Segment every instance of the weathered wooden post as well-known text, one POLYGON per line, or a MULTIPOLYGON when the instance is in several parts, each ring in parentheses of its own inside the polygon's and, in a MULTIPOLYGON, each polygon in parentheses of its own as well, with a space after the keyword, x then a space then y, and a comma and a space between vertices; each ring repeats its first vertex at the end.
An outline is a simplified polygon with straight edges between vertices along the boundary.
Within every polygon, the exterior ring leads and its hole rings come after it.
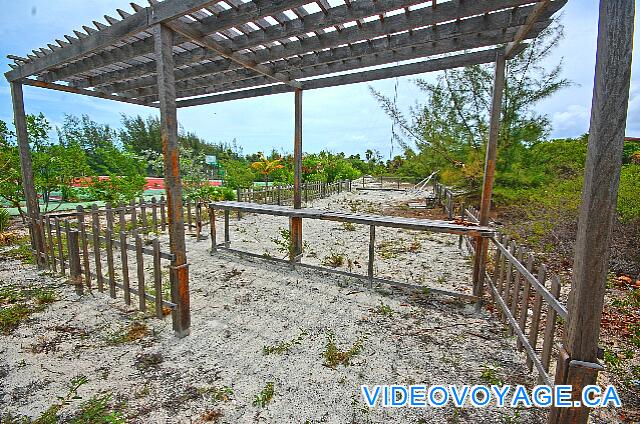
MULTIPOLYGON (((490 121, 489 134, 486 151, 483 186, 480 210, 479 225, 484 226, 488 224, 494 178, 497 153, 497 145, 500 131, 501 111, 503 94, 505 82, 505 54, 499 53, 496 59, 490 121)), ((483 291, 486 251, 487 249, 487 240, 481 237, 477 237, 474 267, 473 272, 473 294, 481 299, 483 291)), ((481 300, 479 300, 476 306, 477 311, 481 306, 481 300)))
POLYGON ((76 294, 81 295, 83 294, 83 284, 81 264, 79 244, 79 233, 75 230, 71 230, 67 232, 67 245, 69 256, 69 282, 74 285, 76 294))
MULTIPOLYGON (((564 334, 563 347, 559 353, 555 384, 567 384, 573 387, 574 400, 578 399, 583 387, 596 382, 598 371, 602 369, 597 360, 598 344, 608 265, 611 232, 616 209, 622 153, 627 116, 630 85, 634 24, 635 0, 600 0, 600 7, 595 74, 587 157, 575 249, 571 291, 568 304, 569 315, 564 334)), ((590 409, 584 406, 579 408, 560 408, 551 410, 549 423, 587 423, 590 409)))
POLYGON ((34 183, 31 154, 29 144, 26 122, 26 118, 24 106, 23 89, 21 82, 11 81, 10 83, 13 106, 15 126, 20 158, 22 182, 25 196, 32 248, 36 263, 39 269, 43 269, 47 266, 44 257, 44 235, 43 230, 40 224, 40 210, 34 183))
MULTIPOLYGON (((301 187, 302 165, 302 89, 295 89, 295 120, 294 143, 294 194, 293 203, 294 209, 301 209, 301 187)), ((292 248, 294 257, 298 257, 302 252, 302 218, 298 217, 293 217, 290 221, 290 229, 292 248)))
POLYGON ((190 334, 190 310, 189 277, 186 249, 182 197, 182 187, 179 169, 179 148, 173 52, 173 31, 160 23, 154 26, 154 40, 158 85, 161 126, 161 134, 163 147, 170 241, 170 250, 173 255, 170 275, 172 300, 177 306, 173 314, 173 328, 179 338, 190 334))

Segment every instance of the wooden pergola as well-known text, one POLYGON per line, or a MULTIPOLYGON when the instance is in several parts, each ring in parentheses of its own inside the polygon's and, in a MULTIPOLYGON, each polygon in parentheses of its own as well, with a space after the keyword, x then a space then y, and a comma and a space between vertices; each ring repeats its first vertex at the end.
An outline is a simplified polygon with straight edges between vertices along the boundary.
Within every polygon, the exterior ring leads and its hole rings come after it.
MULTIPOLYGON (((495 79, 480 218, 480 225, 487 225, 493 184, 506 61, 523 50, 523 41, 535 37, 551 23, 552 16, 566 4, 566 0, 251 0, 151 0, 148 7, 132 4, 133 11, 117 10, 118 18, 105 16, 106 23, 96 22, 23 57, 9 56, 15 63, 5 75, 11 84, 17 133, 21 155, 23 179, 34 249, 42 252, 39 206, 34 187, 22 92, 23 84, 152 107, 160 109, 169 222, 170 248, 175 258, 172 268, 172 294, 178 308, 174 316, 174 328, 179 335, 187 335, 190 321, 187 259, 186 255, 181 183, 178 165, 178 108, 287 92, 295 92, 294 183, 294 208, 301 208, 302 114, 302 92, 307 90, 495 62, 495 79)), ((633 0, 602 0, 598 62, 624 70, 626 62, 612 63, 600 55, 623 55, 630 63, 630 51, 623 50, 633 32, 633 0)), ((474 275, 474 294, 481 295, 484 261, 483 243, 479 240, 474 275)), ((598 67, 595 102, 599 100, 600 78, 607 87, 611 84, 628 97, 629 79, 606 80, 598 67)), ((292 228, 292 240, 297 252, 301 252, 302 220, 297 218, 292 228)), ((622 108, 622 94, 611 107, 622 108)), ((586 355, 577 359, 594 362, 596 358, 586 355)), ((594 113, 606 113, 609 118, 613 112, 594 109, 594 113)))

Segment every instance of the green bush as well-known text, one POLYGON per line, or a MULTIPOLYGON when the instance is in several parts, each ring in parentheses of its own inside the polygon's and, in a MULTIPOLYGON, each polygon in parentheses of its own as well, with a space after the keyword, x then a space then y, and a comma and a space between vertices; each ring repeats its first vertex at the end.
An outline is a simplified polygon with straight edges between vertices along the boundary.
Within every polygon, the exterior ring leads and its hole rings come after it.
POLYGON ((93 199, 112 203, 127 202, 132 200, 141 195, 146 184, 146 180, 144 176, 140 175, 133 175, 129 176, 111 176, 107 179, 100 180, 97 176, 91 180, 87 189, 93 199))
POLYGON ((236 200, 236 195, 235 191, 227 187, 223 187, 207 185, 200 185, 200 186, 190 191, 187 197, 193 200, 217 201, 228 200, 236 200))
POLYGON ((2 232, 6 231, 9 227, 11 219, 9 212, 6 208, 0 208, 0 232, 2 232))
POLYGON ((627 222, 637 219, 640 219, 640 164, 629 164, 623 166, 621 172, 617 209, 621 220, 627 222))

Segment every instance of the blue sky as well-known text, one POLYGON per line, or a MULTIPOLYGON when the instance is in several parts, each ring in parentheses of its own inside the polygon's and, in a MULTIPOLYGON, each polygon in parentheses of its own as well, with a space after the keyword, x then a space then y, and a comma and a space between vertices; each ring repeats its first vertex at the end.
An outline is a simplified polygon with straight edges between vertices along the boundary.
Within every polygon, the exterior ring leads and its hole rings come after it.
MULTIPOLYGON (((386 157, 390 154, 391 123, 370 94, 366 83, 305 92, 303 100, 303 150, 311 152, 327 149, 349 153, 362 153, 367 149, 377 149, 386 157)), ((553 125, 552 137, 576 137, 588 130, 594 70, 598 12, 598 2, 594 0, 569 0, 561 18, 565 28, 565 38, 549 60, 550 66, 563 59, 565 76, 575 84, 536 106, 537 113, 548 115, 553 125)), ((183 127, 212 142, 237 140, 247 153, 274 148, 288 152, 292 150, 293 128, 293 93, 243 100, 179 110, 179 121, 183 127)), ((0 0, 4 12, 0 16, 0 67, 3 73, 8 69, 6 54, 23 55, 95 20, 103 20, 104 13, 116 17, 115 8, 130 10, 128 0, 59 0, 54 2, 38 0, 0 0)), ((156 112, 149 108, 29 87, 24 87, 27 113, 43 112, 54 125, 60 125, 65 114, 87 114, 96 121, 118 127, 121 114, 145 116, 156 112)), ((627 135, 640 137, 640 58, 635 49, 627 135)), ((399 78, 398 83, 398 103, 405 110, 419 100, 419 93, 412 83, 416 76, 399 78)), ((11 121, 12 115, 8 83, 0 77, 0 120, 11 121)), ((387 95, 393 95, 395 79, 369 83, 376 89, 387 95)), ((636 17, 635 45, 639 46, 640 18, 636 17)), ((426 79, 436 78, 436 73, 420 76, 426 79)))

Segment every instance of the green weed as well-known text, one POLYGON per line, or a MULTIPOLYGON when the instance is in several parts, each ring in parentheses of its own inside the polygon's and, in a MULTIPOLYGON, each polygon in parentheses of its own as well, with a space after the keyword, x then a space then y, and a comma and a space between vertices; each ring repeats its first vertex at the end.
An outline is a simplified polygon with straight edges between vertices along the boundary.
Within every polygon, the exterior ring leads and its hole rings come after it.
POLYGON ((288 341, 282 341, 274 345, 268 346, 263 346, 263 355, 276 354, 281 355, 290 351, 294 347, 301 344, 304 339, 308 334, 308 331, 302 330, 300 335, 293 339, 288 341))
POLYGON ((323 354, 324 360, 324 365, 330 368, 334 369, 341 364, 345 366, 350 365, 352 358, 361 353, 364 348, 365 337, 359 337, 347 351, 341 351, 338 347, 335 340, 335 334, 332 332, 327 332, 327 340, 323 354))
POLYGON ((267 382, 266 386, 262 390, 261 392, 256 395, 253 402, 253 406, 257 406, 264 407, 271 402, 275 394, 274 382, 267 382))

